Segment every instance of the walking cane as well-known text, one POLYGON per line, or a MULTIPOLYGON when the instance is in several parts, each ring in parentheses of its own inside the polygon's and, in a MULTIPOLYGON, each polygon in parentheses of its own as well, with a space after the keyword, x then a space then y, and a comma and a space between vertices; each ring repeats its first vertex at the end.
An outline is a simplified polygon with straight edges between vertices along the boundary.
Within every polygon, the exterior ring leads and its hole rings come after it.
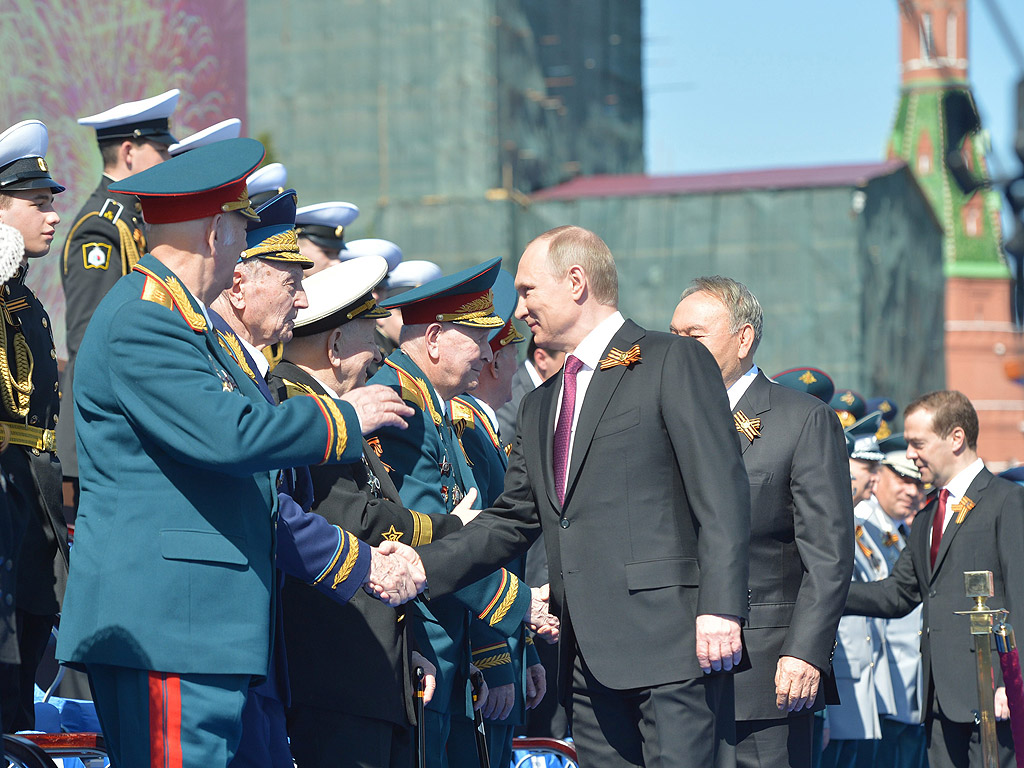
POLYGON ((955 611, 957 615, 970 616, 971 633, 974 638, 978 674, 977 679, 979 702, 978 718, 982 751, 982 768, 998 768, 998 756, 995 723, 992 658, 991 653, 991 636, 994 616, 1004 614, 1003 610, 992 610, 987 607, 986 599, 994 594, 993 575, 991 571, 964 572, 966 595, 976 601, 971 611, 955 611))
POLYGON ((997 650, 999 654, 1010 714, 1010 724, 1015 750, 1015 758, 1018 768, 1024 768, 1024 686, 1014 634, 1012 626, 1002 618, 996 625, 994 631, 997 650))
POLYGON ((474 709, 475 737, 480 768, 490 768, 490 764, 484 723, 482 713, 476 706, 481 691, 484 683, 483 676, 480 671, 475 671, 471 675, 472 698, 474 709))
POLYGON ((416 697, 417 739, 417 768, 426 768, 425 709, 425 672, 422 666, 416 666, 415 673, 417 682, 416 697))

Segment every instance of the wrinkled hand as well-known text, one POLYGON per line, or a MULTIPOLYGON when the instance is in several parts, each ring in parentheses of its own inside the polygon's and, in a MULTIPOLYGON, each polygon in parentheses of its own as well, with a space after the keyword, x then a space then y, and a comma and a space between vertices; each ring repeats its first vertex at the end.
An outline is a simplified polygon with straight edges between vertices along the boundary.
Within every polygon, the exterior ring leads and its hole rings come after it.
POLYGON ((995 716, 997 720, 1006 720, 1010 717, 1010 713, 1008 704, 1008 700, 1005 687, 1000 687, 995 690, 994 698, 995 708, 995 716))
POLYGON ((405 419, 414 415, 414 410, 406 404, 394 390, 382 385, 366 385, 352 390, 340 398, 353 407, 359 420, 362 434, 367 435, 383 427, 393 427, 405 429, 408 425, 405 419))
POLYGON ((795 712, 812 706, 816 697, 820 681, 820 669, 801 659, 789 656, 782 656, 779 660, 775 677, 777 707, 780 711, 795 712))
POLYGON ((527 614, 524 620, 525 624, 538 635, 542 637, 550 644, 557 643, 559 635, 559 620, 549 612, 548 604, 550 593, 549 585, 546 584, 540 587, 531 588, 531 603, 527 614))
POLYGON ((474 704, 474 711, 480 710, 487 702, 489 694, 489 689, 480 670, 474 665, 470 663, 470 674, 471 682, 478 698, 474 704))
POLYGON ((458 517, 465 526, 480 514, 480 509, 472 509, 472 505, 476 500, 477 496, 477 492, 476 488, 470 488, 463 499, 454 509, 451 513, 458 517))
POLYGON ((534 709, 543 699, 547 689, 546 676, 546 671, 542 664, 535 664, 526 668, 526 675, 525 706, 527 710, 534 709))
POLYGON ((369 575, 363 585, 365 591, 391 606, 396 607, 416 597, 426 587, 426 581, 421 564, 418 568, 394 545, 412 550, 407 545, 403 545, 398 542, 383 542, 380 548, 371 548, 371 561, 369 575))
POLYGON ((436 688, 436 667, 417 651, 412 651, 411 655, 412 667, 414 671, 418 667, 422 667, 424 671, 424 694, 423 698, 424 704, 429 704, 436 688))
POLYGON ((393 554, 402 558, 409 564, 411 572, 418 584, 420 584, 418 593, 423 591, 426 586, 426 579, 425 568, 419 555, 414 548, 399 541, 384 541, 379 545, 378 550, 384 554, 391 555, 393 554))
POLYGON ((486 703, 480 712, 485 719, 494 721, 506 719, 511 712, 515 702, 515 687, 512 683, 489 688, 486 703))
POLYGON ((715 671, 730 670, 739 663, 742 657, 741 626, 738 617, 729 615, 703 614, 696 617, 696 655, 701 668, 705 674, 715 671))

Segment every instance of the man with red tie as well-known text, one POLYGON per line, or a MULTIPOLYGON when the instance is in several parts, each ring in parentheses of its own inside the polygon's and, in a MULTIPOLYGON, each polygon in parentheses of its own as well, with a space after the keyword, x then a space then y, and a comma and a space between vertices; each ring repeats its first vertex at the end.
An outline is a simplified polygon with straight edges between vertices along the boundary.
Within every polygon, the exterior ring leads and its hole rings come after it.
POLYGON ((540 346, 569 353, 564 370, 524 397, 502 496, 462 531, 419 549, 433 591, 464 569, 465 552, 479 559, 468 575, 483 568, 483 557, 499 564, 522 552, 543 528, 549 566, 552 609, 561 619, 558 695, 572 707, 572 732, 582 766, 718 766, 734 764, 733 680, 727 672, 742 659, 740 627, 748 612, 749 486, 719 369, 710 352, 697 341, 645 330, 618 313, 617 271, 609 248, 597 235, 577 226, 553 228, 530 243, 521 258, 515 281, 520 300, 516 316, 527 323, 540 346))
MULTIPOLYGON (((1012 620, 1024 606, 1024 560, 1020 556, 1024 543, 1024 488, 992 475, 977 456, 978 416, 963 393, 947 390, 929 393, 912 402, 905 411, 904 436, 908 444, 907 456, 920 470, 922 479, 938 490, 917 517, 907 545, 886 580, 851 585, 845 613, 894 618, 902 616, 923 602, 922 662, 923 666, 929 765, 933 768, 981 766, 981 749, 975 717, 980 710, 976 686, 977 672, 968 619, 953 612, 970 607, 964 592, 963 572, 989 569, 994 575, 994 594, 989 607, 1009 609, 1012 620)), ((1015 764, 1006 696, 997 664, 995 696, 1000 765, 1006 768, 1015 764)))

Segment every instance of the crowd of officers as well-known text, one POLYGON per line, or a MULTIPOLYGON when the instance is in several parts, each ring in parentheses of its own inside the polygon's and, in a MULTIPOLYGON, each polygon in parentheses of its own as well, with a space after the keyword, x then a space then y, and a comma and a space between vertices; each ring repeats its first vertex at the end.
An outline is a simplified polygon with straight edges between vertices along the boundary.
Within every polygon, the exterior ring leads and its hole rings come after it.
MULTIPOLYGON (((39 121, 23 121, 0 135, 0 243, 3 315, 0 364, 3 426, 0 484, 0 707, 4 733, 34 728, 34 682, 64 596, 69 564, 68 525, 85 493, 79 474, 105 477, 105 494, 116 495, 115 459, 94 450, 101 438, 86 439, 103 404, 92 390, 79 399, 77 441, 72 383, 104 379, 143 423, 147 390, 167 383, 117 379, 120 364, 83 354, 96 307, 126 275, 139 282, 142 298, 180 313, 194 330, 212 329, 222 352, 250 378, 242 383, 223 371, 223 388, 246 388, 277 408, 317 402, 338 450, 330 462, 299 461, 277 481, 277 601, 265 607, 277 617, 269 673, 262 685, 244 691, 243 736, 232 765, 409 765, 420 750, 427 765, 510 765, 513 732, 569 736, 567 714, 548 690, 558 657, 527 625, 549 642, 557 638, 557 622, 540 612, 547 568, 542 541, 512 563, 448 594, 404 604, 415 567, 396 575, 384 563, 465 525, 501 495, 520 399, 563 368, 564 353, 530 343, 520 363, 521 337, 512 322, 518 299, 512 276, 494 260, 446 277, 430 262, 404 260, 398 246, 385 240, 345 241, 345 230, 359 214, 351 203, 329 202, 299 207, 283 166, 246 155, 231 172, 216 167, 203 147, 238 140, 239 122, 228 120, 179 142, 168 131, 176 90, 78 120, 95 131, 103 164, 103 178, 73 222, 59 259, 66 301, 68 362, 60 381, 49 316, 25 282, 28 260, 47 255, 58 220, 52 198, 63 190, 46 168, 47 130, 39 121), (203 205, 202 196, 227 182, 241 185, 237 211, 250 215, 241 256, 226 291, 207 297, 188 294, 149 252, 153 232, 182 222, 178 208, 203 205), (377 383, 401 395, 403 424, 383 417, 364 440, 370 399, 353 401, 355 417, 331 405, 367 387, 377 383), (436 320, 457 324, 477 341, 461 349, 401 333, 436 320), (134 187, 131 178, 175 156, 196 152, 196 162, 162 178, 146 173, 134 187), (487 722, 484 744, 477 743, 477 716, 487 722), (426 706, 417 712, 417 688, 426 706)), ((918 605, 898 619, 848 615, 840 620, 829 676, 841 703, 814 707, 815 766, 926 766, 926 719, 933 706, 921 659, 922 607, 918 605)), ((846 429, 854 518, 853 583, 879 582, 894 572, 917 515, 929 502, 929 487, 894 426, 899 407, 889 399, 866 400, 813 367, 781 371, 773 381, 828 402, 846 429)), ((195 601, 160 606, 158 593, 124 584, 124 624, 152 622, 135 648, 114 636, 99 650, 83 616, 113 573, 130 579, 132 554, 108 546, 72 580, 77 612, 61 637, 57 656, 87 670, 92 691, 118 691, 131 684, 104 669, 110 663, 147 668, 177 640, 158 637, 165 612, 199 610, 195 601)), ((190 531, 158 531, 155 543, 126 542, 150 557, 232 563, 231 556, 190 531)), ((125 357, 127 372, 146 370, 159 351, 118 346, 117 326, 127 320, 109 312, 102 318, 111 354, 125 357)), ((134 728, 126 709, 99 709, 104 731, 134 728)), ((243 641, 214 635, 210 640, 230 669, 243 641)), ((111 533, 86 517, 77 532, 82 548, 111 533)), ((200 709, 181 685, 180 728, 200 709)), ((117 764, 133 765, 137 749, 126 736, 117 764)), ((754 442, 759 422, 748 419, 736 429, 754 442)), ((225 610, 213 595, 203 595, 207 612, 225 610)), ((197 408, 196 419, 225 417, 197 408)))

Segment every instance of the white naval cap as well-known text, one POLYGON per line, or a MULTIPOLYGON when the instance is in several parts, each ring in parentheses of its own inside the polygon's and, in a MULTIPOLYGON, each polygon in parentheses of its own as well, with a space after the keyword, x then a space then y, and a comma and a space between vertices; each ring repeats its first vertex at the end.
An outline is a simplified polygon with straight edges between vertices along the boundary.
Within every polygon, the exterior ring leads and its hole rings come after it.
POLYGON ((387 273, 387 262, 382 256, 367 255, 337 263, 303 279, 302 286, 306 296, 308 306, 298 311, 294 325, 294 335, 299 337, 311 335, 336 328, 354 319, 375 319, 389 316, 390 312, 378 306, 371 292, 383 281, 387 273))
POLYGON ((241 121, 237 118, 230 118, 199 131, 168 147, 170 156, 175 156, 193 149, 220 141, 239 137, 241 132, 241 121))
POLYGON ((287 170, 285 166, 277 161, 266 165, 258 169, 247 178, 247 187, 250 200, 255 195, 270 192, 276 195, 284 191, 287 180, 287 170))
POLYGON ((389 272, 396 268, 402 260, 402 251, 398 245, 388 240, 376 238, 365 238, 347 242, 344 250, 340 252, 340 259, 347 260, 369 255, 375 255, 383 257, 387 263, 389 272))
POLYGON ((442 277, 442 271, 440 267, 432 262, 424 260, 412 260, 401 262, 393 268, 388 276, 386 286, 389 290, 414 288, 436 279, 442 277))
POLYGON ((339 201, 330 201, 297 208, 295 223, 298 235, 307 238, 322 248, 341 249, 345 247, 344 236, 344 229, 359 216, 359 208, 351 203, 339 201))
POLYGON ((181 92, 177 89, 173 89, 159 95, 136 101, 123 103, 97 114, 80 118, 76 121, 81 125, 95 128, 99 142, 118 139, 143 139, 169 145, 177 143, 177 139, 169 132, 169 118, 176 106, 181 92))
POLYGON ((64 191, 64 187, 56 183, 51 177, 44 159, 48 148, 48 132, 46 126, 39 120, 31 119, 17 123, 0 134, 0 192, 33 189, 50 188, 55 194, 64 191))

